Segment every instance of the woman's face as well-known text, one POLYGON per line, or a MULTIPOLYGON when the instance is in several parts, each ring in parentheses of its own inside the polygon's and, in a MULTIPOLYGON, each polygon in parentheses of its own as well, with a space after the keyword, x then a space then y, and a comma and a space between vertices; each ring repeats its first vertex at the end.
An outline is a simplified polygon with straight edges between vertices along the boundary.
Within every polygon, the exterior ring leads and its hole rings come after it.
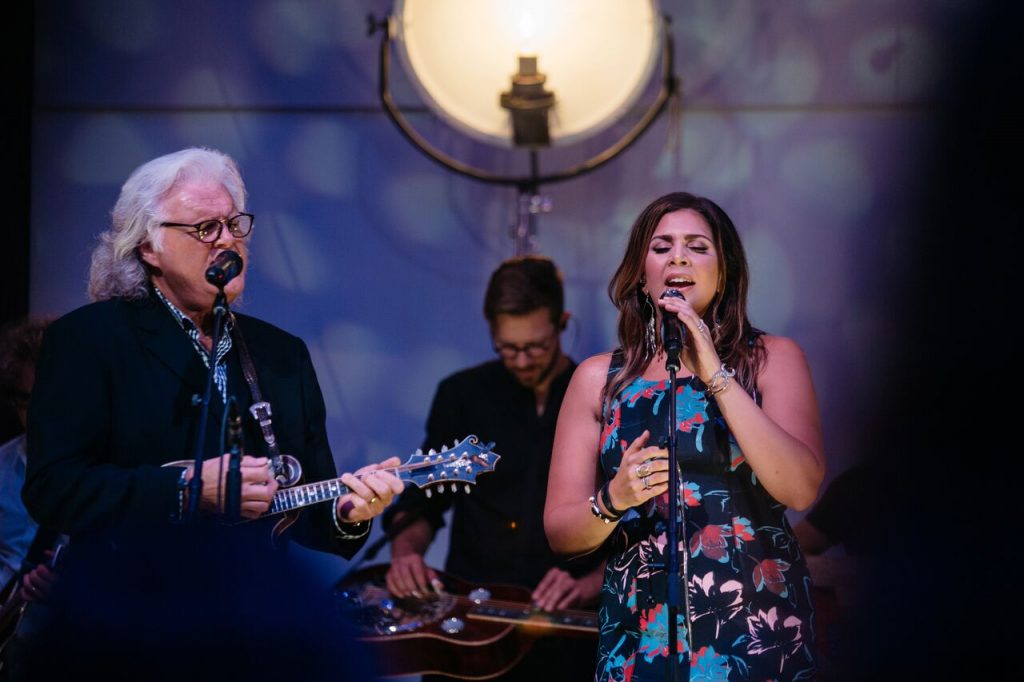
POLYGON ((690 209, 682 209, 664 215, 658 224, 649 243, 644 269, 645 289, 655 301, 668 289, 678 289, 699 315, 704 314, 716 294, 719 277, 718 255, 710 226, 700 214, 690 209))

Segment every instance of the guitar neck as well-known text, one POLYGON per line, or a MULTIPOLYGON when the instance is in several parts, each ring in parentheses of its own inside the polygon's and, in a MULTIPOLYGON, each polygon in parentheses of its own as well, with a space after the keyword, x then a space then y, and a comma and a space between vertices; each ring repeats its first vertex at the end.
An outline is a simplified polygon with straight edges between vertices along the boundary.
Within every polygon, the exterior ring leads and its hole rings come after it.
POLYGON ((262 516, 271 516, 326 501, 336 499, 351 492, 350 488, 341 482, 341 478, 336 478, 279 490, 275 493, 272 504, 262 516))
MULTIPOLYGON (((478 473, 492 471, 500 456, 490 450, 492 443, 485 448, 479 447, 476 436, 470 436, 450 449, 444 448, 440 454, 432 450, 426 455, 418 451, 404 464, 397 467, 376 471, 388 471, 407 484, 413 484, 424 489, 427 497, 431 496, 431 487, 448 488, 454 493, 460 485, 468 492, 478 473)), ((339 477, 313 483, 278 489, 268 510, 263 517, 279 514, 326 501, 336 499, 352 491, 339 477)))
POLYGON ((467 618, 523 625, 534 625, 553 630, 562 630, 593 633, 599 631, 596 613, 570 610, 547 612, 529 606, 508 604, 488 604, 484 603, 473 607, 467 614, 467 618))
MULTIPOLYGON (((278 490, 275 494, 271 506, 262 516, 270 516, 290 511, 326 501, 336 499, 351 492, 351 488, 340 481, 340 477, 278 490)), ((410 481, 410 477, 404 466, 386 470, 405 482, 410 481)))

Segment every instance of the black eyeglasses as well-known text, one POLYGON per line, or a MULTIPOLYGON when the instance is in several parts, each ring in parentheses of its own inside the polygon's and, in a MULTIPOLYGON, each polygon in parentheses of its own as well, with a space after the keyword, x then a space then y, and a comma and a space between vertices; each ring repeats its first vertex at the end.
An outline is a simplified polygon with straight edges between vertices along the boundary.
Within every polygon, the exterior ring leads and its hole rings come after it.
POLYGON ((557 328, 552 330, 552 332, 547 339, 541 342, 533 342, 525 344, 521 346, 509 343, 494 344, 493 349, 503 358, 509 360, 515 359, 521 353, 525 353, 527 357, 534 359, 541 357, 549 351, 558 332, 557 328))
POLYGON ((169 222, 162 222, 159 226, 185 230, 200 242, 207 243, 213 243, 218 240, 224 227, 228 228, 230 234, 236 238, 244 238, 250 233, 254 222, 254 214, 240 213, 235 216, 226 220, 220 219, 210 219, 194 224, 188 224, 169 222))

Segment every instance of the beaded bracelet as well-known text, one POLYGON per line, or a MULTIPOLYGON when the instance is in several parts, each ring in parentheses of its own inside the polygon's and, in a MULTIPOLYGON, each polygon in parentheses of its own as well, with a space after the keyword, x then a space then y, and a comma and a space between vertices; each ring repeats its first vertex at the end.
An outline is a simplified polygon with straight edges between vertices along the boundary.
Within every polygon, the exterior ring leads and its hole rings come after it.
POLYGON ((732 379, 735 375, 736 371, 723 363, 719 369, 715 372, 707 383, 709 394, 713 396, 725 390, 730 384, 732 379))
POLYGON ((591 507, 591 511, 594 516, 607 524, 618 520, 618 518, 609 516, 603 513, 597 503, 596 497, 592 495, 588 499, 591 507))

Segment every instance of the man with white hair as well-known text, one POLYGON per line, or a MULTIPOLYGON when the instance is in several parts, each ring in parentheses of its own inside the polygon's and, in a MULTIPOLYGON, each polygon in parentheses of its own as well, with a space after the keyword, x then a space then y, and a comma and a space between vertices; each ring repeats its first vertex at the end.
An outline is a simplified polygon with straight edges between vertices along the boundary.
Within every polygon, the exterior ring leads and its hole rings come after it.
MULTIPOLYGON (((160 465, 193 458, 198 417, 195 395, 202 395, 208 372, 216 288, 203 275, 220 253, 231 250, 245 258, 255 216, 245 212, 245 188, 235 161, 217 150, 190 148, 152 160, 136 169, 124 185, 113 211, 113 228, 102 234, 92 257, 89 292, 97 302, 74 311, 53 324, 43 344, 29 426, 31 444, 24 497, 30 509, 41 522, 76 536, 126 525, 161 523, 180 518, 188 507, 190 468, 160 465)), ((256 401, 255 389, 272 405, 272 428, 280 451, 298 458, 308 482, 335 478, 334 464, 326 437, 324 404, 306 346, 301 340, 255 318, 233 313, 215 353, 215 384, 204 452, 219 455, 219 426, 231 394, 245 407, 256 401), (248 347, 256 382, 244 375, 248 347)), ((317 549, 351 555, 367 532, 369 519, 381 512, 403 484, 382 468, 399 464, 396 458, 341 477, 353 492, 304 512, 294 527, 297 540, 317 549)), ((266 512, 278 487, 266 459, 272 454, 256 421, 245 419, 245 451, 253 455, 242 458, 241 516, 252 519, 266 512)), ((209 457, 202 466, 201 514, 221 512, 224 489, 221 472, 227 468, 223 457, 209 457)), ((242 293, 247 277, 244 269, 223 288, 230 303, 242 293)))
MULTIPOLYGON (((232 251, 245 260, 255 217, 246 211, 246 191, 235 161, 217 150, 190 148, 149 161, 134 171, 124 185, 112 213, 112 228, 101 235, 92 257, 89 292, 95 301, 53 322, 44 339, 29 416, 29 450, 23 498, 29 511, 41 524, 72 536, 67 562, 57 586, 78 585, 71 604, 95 589, 90 581, 105 580, 110 566, 124 584, 153 571, 175 588, 176 616, 192 593, 171 570, 193 570, 180 554, 195 551, 233 575, 243 570, 250 581, 283 553, 269 551, 272 520, 224 528, 224 519, 228 460, 221 438, 223 420, 235 399, 243 416, 239 514, 247 520, 266 515, 278 492, 281 454, 296 458, 306 483, 337 477, 325 427, 325 406, 307 348, 300 339, 250 315, 228 314, 225 333, 214 349, 214 301, 219 289, 203 276, 220 254, 232 251), (201 405, 213 361, 213 377, 198 503, 192 506, 192 461, 197 445, 201 405), (248 407, 264 402, 273 407, 250 418, 248 407), (242 555, 260 557, 239 567, 234 558, 242 555), (103 569, 81 567, 86 560, 103 569)), ((350 493, 334 485, 331 501, 313 504, 303 495, 299 517, 276 539, 291 538, 313 549, 350 557, 364 543, 370 521, 402 490, 403 484, 389 469, 401 463, 393 458, 340 477, 350 493)), ((240 603, 278 604, 272 590, 282 591, 278 572, 258 594, 237 595, 240 603)), ((223 287, 228 303, 242 294, 246 279, 245 267, 223 287)), ((234 579, 202 597, 216 601, 240 583, 234 579)), ((148 600, 158 580, 148 574, 136 593, 148 600)), ((244 629, 261 620, 247 618, 235 625, 244 629)), ((120 606, 127 613, 138 606, 129 599, 120 606)), ((210 606, 204 602, 196 606, 201 614, 210 606)))

